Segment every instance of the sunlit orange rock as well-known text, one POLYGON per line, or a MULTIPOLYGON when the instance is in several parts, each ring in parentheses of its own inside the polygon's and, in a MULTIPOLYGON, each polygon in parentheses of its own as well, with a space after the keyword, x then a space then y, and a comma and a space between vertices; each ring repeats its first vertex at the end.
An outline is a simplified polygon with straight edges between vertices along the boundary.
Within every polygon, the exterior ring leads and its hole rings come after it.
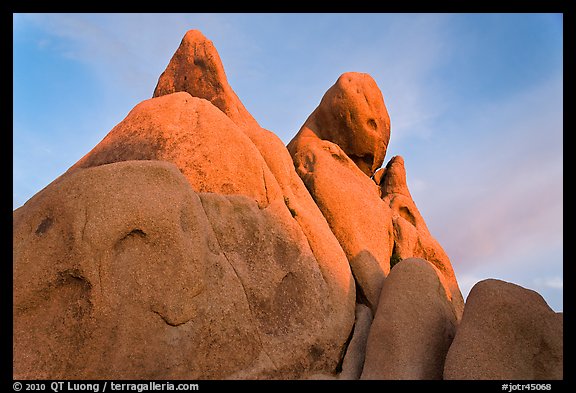
POLYGON ((372 78, 366 74, 346 73, 327 91, 318 107, 308 118, 298 133, 288 145, 296 170, 316 202, 347 255, 362 299, 375 311, 383 281, 389 271, 389 263, 393 245, 392 211, 380 198, 379 189, 369 176, 382 162, 389 137, 389 118, 380 92, 372 78), (352 160, 350 154, 357 160, 352 160))
MULTIPOLYGON (((154 93, 154 98, 176 92, 186 92, 195 97, 206 99, 219 109, 248 136, 264 160, 276 181, 266 178, 266 186, 275 193, 268 192, 268 200, 282 199, 308 240, 311 249, 317 259, 322 272, 333 291, 334 298, 340 298, 342 303, 333 305, 335 314, 343 317, 342 325, 351 330, 354 316, 355 285, 345 253, 329 227, 326 220, 312 198, 295 170, 291 157, 283 143, 274 133, 261 127, 243 105, 229 84, 218 53, 210 40, 197 30, 190 30, 185 35, 182 41, 159 80, 154 93)), ((237 180, 242 183, 245 177, 241 176, 237 180)))
POLYGON ((368 74, 349 72, 341 75, 336 82, 324 95, 319 105, 308 118, 289 146, 291 150, 296 149, 300 141, 309 138, 317 139, 331 142, 339 146, 358 168, 368 176, 372 176, 375 170, 382 165, 390 137, 390 121, 382 94, 372 77, 368 74))
POLYGON ((267 206, 270 201, 281 197, 279 186, 255 146, 239 127, 208 101, 194 97, 183 91, 141 102, 87 154, 70 168, 69 173, 82 168, 92 167, 120 161, 137 160, 158 160, 172 162, 177 166, 197 192, 213 192, 225 194, 239 194, 251 197, 262 207, 267 206))
MULTIPOLYGON (((38 277, 40 292, 28 293, 15 318, 19 339, 15 359, 15 373, 24 378, 44 376, 57 378, 127 376, 134 378, 296 378, 319 372, 335 373, 354 323, 355 284, 345 255, 323 216, 295 171, 289 153, 277 137, 247 119, 251 118, 228 85, 216 52, 199 33, 188 33, 174 59, 194 40, 206 50, 186 67, 201 63, 196 82, 211 81, 199 90, 165 92, 141 103, 90 152, 43 192, 44 197, 30 202, 15 212, 19 222, 14 263, 21 273, 15 274, 14 285, 23 287, 34 256, 50 244, 55 253, 45 253, 43 266, 57 265, 55 261, 77 262, 66 254, 68 247, 87 250, 80 258, 93 269, 100 264, 100 254, 105 253, 108 263, 118 266, 120 277, 132 275, 157 261, 159 265, 152 275, 168 289, 174 273, 161 267, 168 263, 177 271, 206 265, 214 268, 216 284, 205 283, 236 302, 237 316, 200 314, 201 325, 208 329, 212 338, 206 338, 203 331, 190 330, 190 324, 163 314, 167 325, 181 329, 158 330, 149 319, 159 316, 137 315, 157 290, 141 278, 119 281, 114 288, 98 288, 106 302, 108 290, 120 292, 118 308, 136 321, 130 328, 117 327, 129 322, 104 320, 108 312, 86 314, 86 318, 109 331, 123 329, 121 338, 126 344, 97 347, 102 341, 89 342, 88 336, 101 334, 81 325, 79 339, 59 341, 59 335, 49 338, 53 352, 36 349, 61 315, 47 325, 40 321, 47 316, 38 309, 26 307, 45 300, 51 305, 54 276, 68 275, 69 265, 38 277), (181 205, 169 195, 192 194, 185 198, 198 201, 215 234, 208 243, 210 250, 226 259, 236 278, 224 279, 215 259, 206 257, 203 246, 174 243, 171 232, 206 219, 165 213, 181 205), (58 228, 61 236, 45 244, 34 237, 35 218, 30 212, 51 217, 48 211, 59 204, 69 212, 58 221, 67 228, 68 221, 86 220, 88 226, 95 226, 93 233, 79 237, 58 228), (181 174, 176 186, 172 175, 165 173, 167 185, 146 176, 118 170, 127 162, 137 166, 157 163, 172 162, 181 174), (136 226, 128 230, 130 251, 123 260, 105 245, 118 243, 115 225, 124 219, 136 226), (182 348, 197 345, 194 355, 179 354, 172 360, 165 360, 183 340, 188 340, 182 348), (127 344, 147 343, 154 347, 140 356, 128 353, 127 344), (97 236, 109 236, 93 256, 89 247, 97 236), (88 368, 89 361, 105 354, 115 360, 88 368), (138 203, 132 199, 122 200, 128 188, 141 195, 138 203), (97 173, 103 178, 88 182, 85 177, 97 173), (69 349, 83 344, 86 349, 75 354, 69 349), (55 184, 68 184, 67 192, 61 191, 55 184), (95 203, 97 208, 93 214, 83 215, 95 203), (183 177, 191 191, 181 190, 183 177), (61 244, 72 235, 76 242, 61 244), (308 318, 301 318, 305 309, 310 311, 308 318), (235 325, 239 333, 228 331, 235 325), (229 353, 229 360, 218 356, 229 353), (106 189, 98 191, 101 183, 106 189)), ((184 294, 170 310, 176 314, 191 307, 207 307, 216 314, 220 307, 218 295, 211 299, 218 304, 198 306, 184 294)), ((61 301, 56 299, 56 309, 76 297, 75 293, 61 301)), ((93 279, 84 279, 86 288, 96 287, 93 279)), ((94 291, 83 296, 91 302, 94 291)), ((182 291, 191 286, 184 282, 182 291)))
POLYGON ((258 126, 257 122, 246 109, 228 83, 221 60, 212 42, 207 39, 199 30, 189 30, 185 35, 167 67, 158 80, 153 96, 157 97, 177 92, 187 92, 194 97, 202 98, 208 100, 225 114, 236 124, 240 126, 258 126))
POLYGON ((449 291, 449 297, 455 308, 458 321, 463 313, 464 301, 457 282, 456 277, 449 258, 441 246, 430 233, 424 220, 416 206, 407 187, 404 161, 401 156, 395 156, 388 163, 384 169, 380 171, 375 179, 381 189, 382 199, 392 210, 392 219, 394 230, 394 242, 392 254, 392 260, 397 261, 407 258, 415 257, 424 259, 431 263, 442 273, 449 291))

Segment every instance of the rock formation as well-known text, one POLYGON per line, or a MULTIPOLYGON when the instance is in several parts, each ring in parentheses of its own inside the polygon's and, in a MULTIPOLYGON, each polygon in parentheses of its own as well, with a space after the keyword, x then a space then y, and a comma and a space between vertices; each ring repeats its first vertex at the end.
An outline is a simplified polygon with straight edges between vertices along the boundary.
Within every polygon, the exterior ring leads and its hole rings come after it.
POLYGON ((375 83, 368 74, 348 73, 341 76, 323 97, 319 106, 308 118, 298 133, 288 145, 296 170, 325 217, 347 256, 358 287, 369 306, 375 311, 382 283, 389 271, 389 264, 393 243, 393 232, 391 211, 380 198, 378 188, 370 178, 374 168, 381 165, 389 138, 389 120, 382 96, 375 83), (352 199, 351 195, 363 195, 352 199), (353 120, 363 120, 358 124, 353 120), (352 160, 348 154, 354 157, 356 161, 352 160))
POLYGON ((450 260, 441 246, 430 234, 425 222, 415 204, 407 187, 404 161, 401 156, 395 156, 388 163, 385 168, 379 170, 374 176, 374 180, 380 187, 382 200, 392 209, 392 220, 394 231, 394 242, 391 260, 401 260, 412 257, 422 258, 433 264, 442 274, 448 289, 447 296, 454 305, 457 319, 460 319, 463 311, 464 303, 450 260))
POLYGON ((191 96, 201 98, 209 101, 220 110, 238 126, 247 128, 258 127, 258 123, 246 109, 228 83, 222 63, 213 43, 209 40, 198 30, 191 30, 186 33, 166 69, 161 75, 154 91, 153 97, 157 97, 183 91, 188 92, 191 96))
POLYGON ((427 258, 446 275, 451 297, 456 305, 458 318, 462 314, 463 300, 450 261, 440 246, 429 233, 408 191, 402 157, 396 157, 391 160, 385 172, 381 170, 374 181, 370 177, 383 162, 390 136, 390 121, 381 93, 373 79, 368 74, 344 73, 326 93, 320 103, 288 145, 296 170, 326 218, 347 256, 358 287, 369 306, 375 312, 383 283, 390 270, 390 261, 392 257, 406 258, 411 257, 427 258), (350 195, 363 195, 355 199, 350 195))
POLYGON ((187 179, 195 191, 245 195, 255 200, 262 207, 266 207, 270 201, 281 198, 281 192, 271 172, 251 140, 226 116, 209 102, 182 92, 144 101, 131 110, 127 117, 109 132, 103 140, 68 171, 73 172, 78 169, 98 166, 115 162, 133 160, 160 160, 174 163, 187 179))
POLYGON ((344 296, 343 306, 346 310, 347 318, 350 324, 353 317, 349 304, 354 302, 354 283, 346 257, 322 214, 294 169, 291 157, 281 140, 273 133, 261 127, 242 104, 228 82, 219 56, 211 41, 197 30, 190 30, 185 35, 180 45, 166 69, 160 77, 154 93, 154 98, 178 92, 186 92, 195 97, 206 99, 219 109, 246 134, 260 153, 276 181, 265 178, 265 185, 275 190, 279 187, 280 192, 268 197, 282 199, 307 238, 311 249, 321 265, 331 267, 322 271, 326 276, 335 275, 334 280, 340 282, 338 291, 344 291, 344 295, 340 293, 335 294, 337 298, 344 296))
POLYGON ((461 323, 447 357, 444 372, 444 379, 466 379, 531 380, 563 379, 563 319, 561 314, 555 313, 538 293, 504 281, 491 279, 478 282, 470 291, 461 323))
POLYGON ((319 105, 305 122, 298 134, 296 140, 309 137, 329 141, 339 146, 364 174, 371 176, 383 163, 390 137, 390 119, 381 93, 372 77, 367 74, 349 72, 340 76, 336 82, 324 95, 319 105))
POLYGON ((456 312, 443 283, 444 276, 435 266, 426 260, 415 258, 409 258, 403 260, 394 267, 384 283, 377 311, 369 333, 366 356, 361 379, 425 379, 442 379, 444 361, 455 334, 457 322, 456 312))
MULTIPOLYGON (((268 346, 256 358, 228 367, 215 358, 215 363, 198 364, 192 359, 180 360, 195 369, 180 377, 201 378, 294 378, 316 371, 334 371, 339 363, 354 322, 355 284, 345 255, 318 208, 295 172, 286 148, 280 143, 284 155, 275 153, 279 146, 267 131, 246 122, 237 124, 205 98, 211 98, 224 106, 236 96, 228 85, 216 52, 198 32, 188 32, 180 48, 187 48, 191 37, 202 41, 198 44, 213 50, 203 51, 196 64, 215 64, 222 71, 212 74, 214 67, 199 67, 214 78, 212 85, 218 93, 224 87, 229 94, 215 98, 208 91, 200 92, 203 97, 194 97, 183 91, 154 98, 140 104, 93 149, 60 178, 43 190, 42 194, 50 194, 56 184, 82 174, 88 169, 109 168, 113 173, 116 163, 137 160, 167 161, 175 164, 186 179, 192 191, 199 195, 213 231, 220 242, 223 254, 234 267, 244 294, 229 294, 237 299, 243 297, 253 317, 236 320, 239 331, 256 328, 262 346, 268 346), (292 296, 292 292, 304 294, 310 290, 319 291, 312 302, 324 309, 313 311, 310 319, 297 316, 308 307, 300 295, 292 296), (280 160, 269 167, 258 147, 264 150, 267 158, 280 160), (247 135, 251 132, 260 143, 256 145, 247 135), (333 330, 336 335, 327 339, 327 330, 333 330), (293 328, 300 329, 307 337, 300 336, 293 328), (312 283, 308 279, 323 281, 312 283)), ((179 378, 178 368, 160 372, 143 362, 140 369, 123 369, 130 375, 147 377, 156 371, 163 378, 179 378)), ((20 218, 25 228, 22 241, 15 243, 15 263, 27 269, 18 251, 33 235, 26 218, 20 218)), ((105 365, 77 372, 84 377, 106 377, 110 375, 105 365)), ((33 370, 16 360, 15 373, 25 377, 43 372, 42 368, 33 370)), ((225 320, 220 325, 214 321, 211 327, 214 336, 229 335, 225 320)), ((15 314, 15 325, 28 329, 33 325, 21 326, 21 315, 31 312, 23 305, 20 314, 15 314)), ((136 243, 137 254, 132 256, 131 264, 137 264, 145 251, 136 243)), ((148 324, 142 324, 144 332, 135 332, 130 341, 155 332, 147 330, 148 324)), ((186 336, 191 345, 205 339, 200 334, 186 336)), ((14 214, 23 214, 32 209, 34 198, 14 214)), ((96 266, 92 269, 100 269, 101 257, 94 255, 89 258, 96 266)), ((25 345, 18 347, 20 359, 29 358, 25 345)), ((64 341, 59 349, 55 343, 53 350, 57 353, 69 352, 64 341)), ((170 203, 169 197, 154 197, 155 204, 170 203)), ((166 216, 161 222, 178 226, 180 218, 171 220, 166 216)), ((51 278, 44 275, 45 280, 37 286, 50 287, 51 278)), ((158 352, 174 350, 158 342, 158 352)), ((131 364, 119 354, 119 362, 126 368, 131 364)), ((214 263, 195 256, 191 261, 199 260, 209 266, 214 263)), ((100 227, 94 231, 111 232, 108 227, 100 227)), ((75 358, 72 362, 82 367, 82 359, 75 358)), ((192 73, 199 79, 206 79, 201 72, 192 73)), ((87 210, 82 206, 74 206, 71 210, 87 210)), ((88 330, 81 333, 86 336, 96 334, 88 330)), ((89 187, 82 192, 93 196, 89 187)), ((37 252, 47 245, 38 243, 37 252)), ((109 195, 97 197, 104 202, 109 195)), ((197 225, 194 217, 188 225, 197 225)), ((129 217, 134 213, 118 212, 129 217)), ((51 258, 63 258, 59 253, 51 258)), ((47 354, 37 355, 43 359, 47 354)))
POLYGON ((338 304, 343 298, 333 299, 329 280, 323 275, 305 237, 281 200, 261 210, 255 200, 244 196, 194 192, 187 180, 173 164, 160 161, 126 161, 82 170, 61 178, 36 195, 14 214, 14 266, 15 377, 20 378, 40 377, 61 378, 190 378, 295 377, 305 370, 336 369, 350 328, 338 304))
POLYGON ((464 304, 449 257, 431 235, 408 190, 404 162, 398 155, 382 168, 390 136, 390 119, 377 83, 367 74, 345 73, 339 77, 287 147, 273 132, 262 128, 242 104, 228 82, 216 48, 199 31, 190 30, 159 79, 152 98, 139 103, 104 139, 68 170, 13 213, 14 379, 425 379, 454 378, 562 378, 556 370, 561 361, 562 321, 537 297, 498 287, 503 299, 495 299, 481 286, 470 299, 458 328, 464 304), (488 347, 496 342, 519 356, 516 364, 499 353, 477 355, 483 349, 473 343, 476 337, 488 347), (488 315, 511 332, 518 341, 509 341, 494 325, 482 326, 478 321, 488 315), (525 302, 516 324, 503 314, 525 302), (497 373, 488 362, 504 362, 507 372, 497 373), (482 360, 477 366, 469 360, 475 357, 482 360))

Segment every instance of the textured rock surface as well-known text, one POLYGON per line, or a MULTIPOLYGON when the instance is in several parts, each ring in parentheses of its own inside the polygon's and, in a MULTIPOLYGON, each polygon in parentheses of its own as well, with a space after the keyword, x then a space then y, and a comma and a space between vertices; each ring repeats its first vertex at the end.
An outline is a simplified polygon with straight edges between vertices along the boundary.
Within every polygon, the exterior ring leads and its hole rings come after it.
POLYGON ((307 379, 318 380, 358 380, 361 375, 365 357, 366 347, 368 336, 372 322, 373 316, 369 307, 362 304, 357 304, 356 311, 356 316, 354 328, 350 342, 349 342, 342 360, 341 372, 334 374, 325 374, 325 373, 309 375, 307 379))
POLYGON ((425 222, 415 204, 407 187, 404 161, 401 156, 395 156, 390 160, 385 168, 379 171, 374 178, 375 182, 381 187, 382 200, 391 207, 392 213, 392 219, 394 230, 394 244, 392 254, 392 259, 399 260, 412 257, 425 259, 434 265, 444 275, 449 293, 449 297, 455 307, 457 318, 460 319, 463 311, 464 301, 457 282, 456 277, 449 258, 441 246, 430 233, 425 222))
POLYGON ((488 279, 477 283, 471 290, 467 300, 463 316, 455 338, 447 356, 444 373, 444 379, 475 379, 528 380, 563 379, 563 326, 562 315, 554 312, 539 294, 514 284, 498 280, 488 279))
POLYGON ((423 259, 409 258, 397 264, 391 271, 384 283, 377 311, 369 333, 362 379, 404 379, 421 380, 442 379, 444 359, 455 334, 457 321, 454 308, 448 297, 443 280, 443 275, 431 264, 423 259))
POLYGON ((375 310, 383 280, 389 271, 389 262, 393 245, 392 211, 380 198, 379 189, 337 143, 342 143, 351 155, 375 156, 374 166, 382 162, 389 135, 389 121, 380 92, 371 78, 364 74, 347 73, 340 77, 335 85, 328 91, 317 109, 312 113, 299 132, 288 145, 296 170, 328 222, 346 254, 358 286, 370 307, 375 310), (367 120, 360 126, 350 123, 351 119, 359 119, 364 117, 375 118, 380 134, 366 126, 367 120), (357 146, 353 140, 366 132, 365 143, 357 146), (338 121, 342 115, 346 119, 338 121), (371 108, 377 109, 370 113, 371 108))
POLYGON ((255 201, 240 195, 197 194, 174 165, 156 161, 129 161, 82 170, 59 178, 14 213, 14 378, 187 378, 294 378, 309 372, 335 370, 350 329, 342 315, 334 312, 343 299, 335 299, 301 231, 281 201, 260 210, 255 201))
POLYGON ((288 145, 296 170, 326 218, 347 256, 358 286, 373 311, 377 305, 383 280, 389 272, 390 262, 412 257, 420 257, 430 261, 444 274, 449 288, 449 295, 455 306, 458 320, 461 316, 464 302, 449 259, 440 245, 431 235, 408 190, 403 159, 399 156, 393 157, 385 168, 375 171, 382 163, 390 135, 390 121, 380 92, 374 81, 366 74, 346 73, 327 91, 318 107, 309 117, 298 133, 288 145), (369 127, 371 118, 379 127, 369 127))

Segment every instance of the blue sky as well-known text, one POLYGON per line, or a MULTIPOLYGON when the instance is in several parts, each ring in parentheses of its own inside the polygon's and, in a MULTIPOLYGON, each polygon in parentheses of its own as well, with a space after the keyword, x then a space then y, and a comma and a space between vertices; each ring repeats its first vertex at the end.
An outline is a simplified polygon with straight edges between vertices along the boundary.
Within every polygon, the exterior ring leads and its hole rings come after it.
POLYGON ((18 208, 82 157, 141 101, 151 97, 158 78, 188 29, 199 29, 215 43, 230 83, 253 117, 287 143, 318 104, 322 95, 344 71, 371 73, 383 93, 393 126, 386 161, 396 154, 404 156, 411 193, 430 230, 449 255, 465 297, 474 283, 485 278, 499 278, 538 291, 555 311, 563 310, 563 19, 561 14, 15 14, 13 18, 14 67, 13 156, 13 208, 18 208))

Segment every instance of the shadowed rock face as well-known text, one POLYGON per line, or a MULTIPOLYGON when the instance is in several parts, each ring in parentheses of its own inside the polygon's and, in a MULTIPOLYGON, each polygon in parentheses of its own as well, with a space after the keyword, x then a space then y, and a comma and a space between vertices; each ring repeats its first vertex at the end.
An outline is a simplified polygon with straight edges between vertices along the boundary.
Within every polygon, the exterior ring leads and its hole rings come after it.
POLYGON ((492 279, 480 281, 472 288, 468 297, 461 322, 447 356, 444 372, 444 379, 467 379, 532 380, 563 379, 563 315, 555 313, 538 293, 508 282, 492 279))
POLYGON ((325 278, 299 227, 280 200, 261 210, 254 200, 244 196, 194 192, 186 179, 173 164, 157 161, 126 161, 82 170, 58 179, 14 212, 14 378, 142 378, 147 379, 296 378, 308 372, 336 369, 349 331, 338 305, 343 298, 334 298, 329 278, 325 278))
POLYGON ((371 327, 366 348, 366 357, 361 379, 383 379, 434 380, 442 379, 444 360, 455 334, 457 322, 456 313, 450 299, 442 273, 429 262, 419 258, 408 258, 397 264, 385 281, 382 290, 377 312, 371 327))
MULTIPOLYGON (((129 270, 142 269, 161 260, 172 261, 176 270, 182 269, 173 253, 182 247, 183 259, 195 266, 198 259, 208 271, 221 271, 217 263, 233 267, 227 271, 238 278, 223 280, 221 272, 214 279, 218 285, 207 284, 221 293, 203 306, 218 315, 198 314, 206 331, 190 331, 190 324, 169 313, 152 315, 175 329, 158 331, 147 318, 147 306, 131 305, 132 297, 143 301, 157 290, 138 277, 135 292, 122 286, 128 279, 119 282, 116 288, 97 289, 107 298, 107 290, 120 291, 124 311, 117 316, 109 311, 91 312, 89 320, 109 331, 122 330, 121 344, 104 345, 101 330, 82 327, 83 341, 54 340, 51 347, 58 355, 32 349, 45 339, 50 328, 39 322, 45 315, 24 305, 16 316, 20 338, 15 359, 15 373, 24 377, 40 375, 79 377, 103 377, 128 375, 140 378, 299 378, 312 372, 335 372, 354 322, 355 285, 346 257, 323 216, 296 173, 287 150, 277 137, 253 122, 229 86, 214 48, 200 33, 188 33, 158 84, 154 98, 141 103, 90 152, 45 190, 43 195, 52 195, 57 184, 81 179, 75 202, 66 211, 85 211, 83 204, 91 204, 90 194, 102 205, 94 216, 100 217, 93 233, 77 239, 71 247, 84 249, 95 236, 116 232, 106 226, 108 199, 117 198, 116 216, 126 219, 142 220, 149 225, 162 225, 151 242, 140 242, 153 237, 139 220, 135 227, 120 236, 129 240, 131 253, 123 259, 105 248, 97 252, 109 256, 108 263, 130 265, 129 270), (225 259, 208 258, 201 245, 175 244, 171 239, 171 225, 195 226, 197 219, 165 213, 179 204, 170 194, 181 195, 182 182, 174 189, 135 174, 125 175, 126 184, 111 186, 110 179, 127 161, 136 166, 167 161, 175 164, 202 213, 201 220, 208 223, 201 232, 213 233, 208 248, 225 259), (147 184, 153 191, 141 188, 139 202, 131 201, 125 187, 134 187, 133 182, 147 184), (194 342, 199 345, 192 355, 179 354, 167 361, 172 352, 194 347, 194 342), (300 311, 313 304, 323 308, 304 318, 300 311), (230 310, 237 308, 238 316, 218 312, 221 303, 225 308, 233 300, 230 310), (103 178, 90 182, 84 180, 87 175, 97 173, 103 178), (128 351, 129 344, 144 353, 137 356, 128 351), (109 186, 104 193, 91 189, 101 184, 109 186), (71 348, 81 344, 87 349, 74 354, 71 348), (133 316, 134 326, 123 320, 124 315, 133 316), (165 82, 174 87, 174 92, 161 89, 165 82), (138 349, 138 343, 147 343, 151 350, 138 349), (179 84, 179 71, 185 72, 183 86, 179 84), (111 356, 118 361, 102 362, 103 356, 111 356), (322 313, 333 321, 317 319, 322 313), (29 329, 36 329, 40 335, 28 334, 29 329), (166 368, 158 370, 158 358, 166 368), (132 206, 122 211, 122 202, 132 206), (166 193, 152 192, 159 189, 166 189, 166 193), (89 360, 97 363, 88 369, 89 360), (172 68, 180 70, 170 76, 172 68)), ((64 259, 60 237, 50 248, 56 250, 54 254, 41 251, 48 246, 25 233, 18 244, 28 261, 36 254, 44 252, 47 266, 64 259), (29 240, 38 243, 34 248, 26 245, 29 240)), ((46 204, 29 203, 18 210, 20 229, 32 226, 28 212, 36 209, 44 211, 66 203, 56 200, 46 204)), ((32 266, 15 253, 15 264, 22 273, 15 275, 15 285, 21 286, 32 266)), ((168 269, 141 274, 165 278, 163 288, 173 283, 168 269)), ((181 303, 167 310, 191 308, 186 296, 179 297, 181 303)), ((49 277, 40 275, 38 286, 51 286, 49 277)), ((100 264, 100 259, 86 251, 85 260, 100 264)), ((54 221, 52 215, 38 230, 43 233, 54 221)), ((85 286, 94 294, 95 280, 89 280, 85 286)), ((80 219, 81 215, 59 219, 64 222, 80 219)), ((111 226, 121 224, 109 219, 111 226)), ((119 271, 121 277, 132 273, 119 271)), ((183 282, 182 288, 193 287, 183 282)))
POLYGON ((362 304, 358 304, 356 310, 356 318, 353 335, 346 351, 342 364, 342 372, 338 375, 338 379, 347 380, 355 380, 360 378, 364 366, 366 351, 366 347, 369 333, 373 318, 372 313, 368 307, 362 304))

